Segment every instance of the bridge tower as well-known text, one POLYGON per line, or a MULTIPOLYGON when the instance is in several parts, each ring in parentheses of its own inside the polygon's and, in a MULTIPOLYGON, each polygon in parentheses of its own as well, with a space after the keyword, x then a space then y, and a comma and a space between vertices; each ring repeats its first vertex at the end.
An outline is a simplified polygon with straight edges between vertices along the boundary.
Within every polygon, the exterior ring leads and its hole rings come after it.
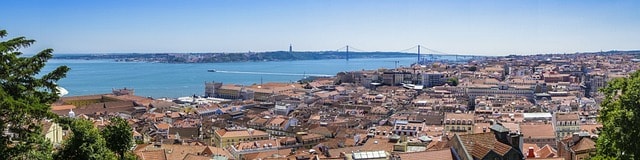
POLYGON ((418 57, 418 61, 417 62, 419 66, 421 64, 420 53, 420 47, 422 46, 418 45, 417 50, 418 57))
POLYGON ((346 48, 346 61, 349 61, 349 45, 347 45, 346 48))

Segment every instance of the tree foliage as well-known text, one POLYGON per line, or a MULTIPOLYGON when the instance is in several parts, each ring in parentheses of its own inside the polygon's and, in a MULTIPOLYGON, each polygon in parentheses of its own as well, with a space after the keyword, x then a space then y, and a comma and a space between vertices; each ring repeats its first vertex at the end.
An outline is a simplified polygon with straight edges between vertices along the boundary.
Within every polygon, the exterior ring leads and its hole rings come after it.
POLYGON ((459 82, 458 78, 454 77, 450 77, 452 78, 448 78, 446 82, 448 84, 451 86, 456 86, 460 83, 459 82))
POLYGON ((597 141, 597 153, 594 159, 636 159, 635 155, 640 155, 640 143, 636 143, 640 136, 640 71, 636 71, 627 78, 618 78, 609 82, 606 87, 600 90, 605 96, 601 104, 601 109, 598 119, 603 125, 603 129, 597 141))
POLYGON ((72 122, 71 128, 72 134, 70 139, 65 140, 62 148, 56 153, 55 158, 56 159, 83 160, 113 160, 117 159, 115 154, 107 148, 105 139, 101 135, 99 130, 93 126, 93 123, 87 120, 77 119, 72 122))
POLYGON ((473 72, 477 71, 477 67, 476 66, 472 66, 468 68, 468 71, 472 71, 473 72))
MULTIPOLYGON (((17 37, 4 41, 0 41, 0 87, 0 116, 0 131, 8 131, 15 134, 13 138, 7 134, 0 134, 0 159, 51 159, 51 143, 47 141, 42 133, 42 127, 39 122, 45 119, 51 119, 57 116, 50 111, 50 104, 58 98, 56 82, 65 76, 69 68, 65 66, 61 66, 50 72, 37 77, 46 63, 52 56, 53 49, 46 49, 30 57, 24 56, 20 49, 28 47, 36 41, 22 37, 17 37)), ((7 37, 7 30, 0 30, 0 39, 7 37)))
POLYGON ((125 153, 130 150, 134 143, 132 136, 132 129, 128 122, 121 118, 117 117, 111 119, 111 123, 103 129, 102 135, 105 139, 107 148, 116 153, 121 157, 121 159, 125 158, 125 153))

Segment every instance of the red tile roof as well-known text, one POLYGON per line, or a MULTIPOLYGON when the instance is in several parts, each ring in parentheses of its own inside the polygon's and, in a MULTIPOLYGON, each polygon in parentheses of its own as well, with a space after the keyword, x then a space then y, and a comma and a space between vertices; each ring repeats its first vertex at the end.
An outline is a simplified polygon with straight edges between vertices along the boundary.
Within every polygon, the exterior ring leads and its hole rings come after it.
POLYGON ((555 134, 553 126, 549 123, 550 124, 535 124, 521 125, 521 131, 523 135, 523 137, 528 138, 536 139, 540 139, 555 138, 555 134))
POLYGON ((139 155, 140 156, 142 160, 167 160, 166 154, 164 149, 158 149, 160 150, 156 150, 144 151, 140 152, 139 155))
POLYGON ((557 151, 551 147, 551 146, 547 144, 548 145, 546 145, 536 152, 540 158, 551 158, 556 156, 557 155, 557 151))
POLYGON ((460 139, 465 146, 465 147, 472 156, 477 158, 481 158, 485 157, 487 153, 491 150, 501 155, 505 154, 513 148, 506 144, 504 144, 498 141, 497 140, 492 132, 487 132, 485 133, 479 133, 463 135, 458 135, 460 139))
POLYGON ((591 139, 587 137, 581 138, 575 145, 571 147, 572 150, 577 152, 580 151, 584 151, 591 150, 596 148, 595 145, 596 143, 591 139))
POLYGON ((428 159, 447 160, 453 160, 451 152, 449 149, 443 149, 445 150, 432 151, 418 152, 402 153, 398 154, 401 158, 403 160, 421 160, 428 159))

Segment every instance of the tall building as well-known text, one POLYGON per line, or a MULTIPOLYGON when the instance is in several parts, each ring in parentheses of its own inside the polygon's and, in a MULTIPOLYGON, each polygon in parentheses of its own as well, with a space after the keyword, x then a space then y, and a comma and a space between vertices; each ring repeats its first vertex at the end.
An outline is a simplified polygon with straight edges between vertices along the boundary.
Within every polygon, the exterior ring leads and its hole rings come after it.
POLYGON ((588 84, 587 82, 588 88, 590 93, 587 93, 591 96, 598 92, 598 89, 606 86, 606 82, 607 78, 606 74, 595 73, 591 73, 587 75, 588 80, 588 84))
POLYGON ((409 75, 412 73, 406 72, 390 71, 392 72, 383 72, 382 76, 382 80, 383 84, 388 85, 395 86, 399 85, 404 82, 405 75, 409 75))
POLYGON ((427 72, 429 73, 424 73, 422 79, 422 84, 426 86, 427 87, 439 86, 444 84, 447 80, 444 74, 440 72, 427 72))

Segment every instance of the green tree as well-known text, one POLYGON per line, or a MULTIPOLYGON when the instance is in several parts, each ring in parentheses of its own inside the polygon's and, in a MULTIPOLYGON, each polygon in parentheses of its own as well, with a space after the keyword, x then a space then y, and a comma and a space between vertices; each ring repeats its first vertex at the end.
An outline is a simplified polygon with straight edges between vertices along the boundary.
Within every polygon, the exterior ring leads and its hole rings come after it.
MULTIPOLYGON (((52 56, 53 49, 46 49, 30 57, 24 56, 20 50, 29 46, 36 41, 22 37, 17 37, 4 41, 0 41, 0 123, 0 131, 8 131, 16 135, 14 138, 6 134, 0 134, 0 159, 52 159, 51 150, 51 143, 47 141, 42 133, 42 126, 39 122, 45 119, 52 119, 57 116, 50 111, 50 104, 58 99, 56 82, 65 76, 69 68, 65 66, 61 66, 50 72, 37 77, 46 63, 52 56)), ((0 39, 7 37, 7 30, 0 30, 0 39)))
POLYGON ((450 85, 451 86, 456 86, 460 83, 459 82, 458 78, 454 77, 450 77, 452 78, 448 78, 446 83, 450 85))
POLYGON ((138 156, 131 152, 127 152, 124 157, 123 159, 126 160, 139 160, 140 158, 138 156))
POLYGON ((640 155, 640 143, 635 143, 640 137, 640 71, 636 71, 627 78, 620 78, 614 79, 608 83, 606 87, 600 90, 605 96, 601 104, 601 109, 598 121, 604 125, 597 141, 597 153, 594 159, 636 159, 635 155, 640 155))
POLYGON ((468 71, 472 71, 473 72, 477 71, 477 67, 476 66, 472 66, 468 68, 468 71))
POLYGON ((121 118, 117 117, 111 119, 111 123, 103 129, 102 135, 105 139, 107 148, 116 153, 123 159, 125 158, 125 153, 130 150, 134 143, 132 135, 132 129, 128 122, 121 118))
POLYGON ((117 159, 116 155, 107 148, 105 139, 101 135, 99 130, 92 125, 94 124, 87 120, 77 119, 72 122, 71 128, 72 134, 70 139, 65 140, 62 148, 55 154, 55 159, 85 160, 113 160, 117 159))

